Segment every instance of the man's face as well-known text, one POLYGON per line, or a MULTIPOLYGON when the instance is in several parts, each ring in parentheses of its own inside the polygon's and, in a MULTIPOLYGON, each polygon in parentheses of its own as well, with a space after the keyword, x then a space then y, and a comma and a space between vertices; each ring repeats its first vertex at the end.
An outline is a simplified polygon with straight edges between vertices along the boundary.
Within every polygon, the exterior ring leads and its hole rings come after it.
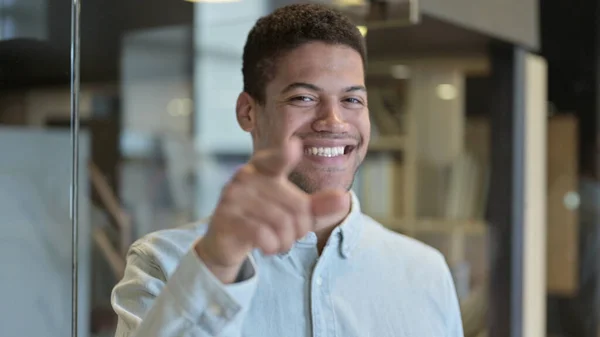
MULTIPOLYGON (((315 42, 300 46, 278 59, 275 76, 267 85, 264 105, 252 104, 254 112, 249 113, 254 121, 250 128, 241 123, 243 128, 252 133, 255 151, 263 149, 278 147, 292 137, 298 137, 304 145, 304 155, 300 162, 290 175, 290 180, 308 193, 330 188, 350 189, 356 172, 366 153, 370 134, 370 125, 362 59, 359 53, 349 47, 315 42)), ((240 104, 238 100, 238 120, 240 117, 240 104)))

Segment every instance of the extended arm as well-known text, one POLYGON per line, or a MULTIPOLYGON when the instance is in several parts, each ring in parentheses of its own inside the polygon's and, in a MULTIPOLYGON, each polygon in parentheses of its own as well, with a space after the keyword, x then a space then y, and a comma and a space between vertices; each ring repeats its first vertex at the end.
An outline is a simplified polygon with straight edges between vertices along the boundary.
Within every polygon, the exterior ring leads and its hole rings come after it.
POLYGON ((134 245, 128 254, 127 265, 124 278, 113 290, 112 305, 118 316, 118 324, 116 337, 172 337, 195 336, 202 337, 215 336, 240 337, 244 318, 256 289, 257 277, 251 257, 245 262, 240 273, 240 282, 225 286, 209 271, 193 249, 183 256, 173 274, 168 278, 160 268, 153 250, 143 245, 134 245))

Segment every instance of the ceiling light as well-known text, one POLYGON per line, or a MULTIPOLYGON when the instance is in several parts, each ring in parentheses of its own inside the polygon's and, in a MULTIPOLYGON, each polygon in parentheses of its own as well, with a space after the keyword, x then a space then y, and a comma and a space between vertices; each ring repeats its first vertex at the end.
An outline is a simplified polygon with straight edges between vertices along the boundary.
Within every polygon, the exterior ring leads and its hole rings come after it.
POLYGON ((175 117, 185 117, 190 116, 193 110, 193 101, 187 97, 182 99, 175 99, 171 100, 167 106, 167 111, 170 116, 175 117))
POLYGON ((458 94, 455 86, 450 84, 441 84, 437 86, 436 91, 438 97, 443 100, 452 100, 456 98, 458 94))
POLYGON ((390 71, 393 78, 403 80, 408 79, 410 76, 410 70, 407 66, 403 65, 396 65, 392 66, 390 71))
POLYGON ((335 5, 340 6, 361 6, 365 5, 365 0, 335 0, 334 3, 335 5))
POLYGON ((571 191, 566 194, 563 201, 567 209, 571 210, 575 210, 579 207, 580 203, 580 197, 578 193, 576 192, 571 191))

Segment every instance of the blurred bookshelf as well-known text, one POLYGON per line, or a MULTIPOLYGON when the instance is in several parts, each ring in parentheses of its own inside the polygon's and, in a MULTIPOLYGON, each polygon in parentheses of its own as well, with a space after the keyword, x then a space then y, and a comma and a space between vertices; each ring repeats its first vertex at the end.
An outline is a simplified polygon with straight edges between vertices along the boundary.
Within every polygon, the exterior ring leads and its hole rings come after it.
MULTIPOLYGON (((454 275, 466 264, 470 267, 470 280, 464 285, 457 281, 457 287, 472 290, 485 283, 487 276, 486 243, 488 226, 485 221, 490 169, 490 122, 487 117, 485 91, 481 87, 489 67, 484 59, 474 57, 438 59, 376 61, 376 66, 368 66, 367 82, 372 130, 369 152, 358 173, 353 188, 361 201, 363 212, 391 230, 424 242, 441 251, 446 257, 454 275)), ((576 118, 570 113, 549 116, 548 124, 547 221, 548 237, 547 262, 547 288, 550 295, 571 296, 578 291, 578 206, 568 200, 578 200, 577 169, 577 147, 578 127, 576 118)))
POLYGON ((390 135, 388 136, 380 136, 370 142, 369 147, 369 152, 393 151, 403 151, 405 147, 405 140, 403 136, 399 135, 390 135))
POLYGON ((473 336, 482 331, 487 308, 486 291, 488 275, 487 252, 487 225, 484 219, 488 190, 490 135, 489 123, 483 111, 475 115, 467 115, 467 76, 485 77, 489 68, 485 57, 470 56, 447 58, 375 61, 373 66, 369 65, 366 82, 369 92, 369 109, 372 127, 369 151, 356 177, 353 189, 361 202, 363 212, 391 230, 423 242, 439 250, 446 258, 454 279, 464 318, 473 336))
POLYGON ((482 76, 489 68, 485 58, 474 55, 463 57, 433 58, 375 61, 368 67, 367 80, 372 131, 369 153, 358 173, 354 188, 362 202, 364 211, 390 229, 412 236, 422 232, 484 234, 486 227, 483 220, 487 189, 487 176, 489 157, 489 126, 484 117, 466 117, 466 76, 482 76))
POLYGON ((374 218, 380 223, 392 230, 409 236, 416 236, 429 233, 434 234, 447 234, 462 233, 468 235, 484 235, 486 230, 486 222, 479 220, 459 220, 445 219, 423 218, 415 220, 410 220, 399 218, 374 218))

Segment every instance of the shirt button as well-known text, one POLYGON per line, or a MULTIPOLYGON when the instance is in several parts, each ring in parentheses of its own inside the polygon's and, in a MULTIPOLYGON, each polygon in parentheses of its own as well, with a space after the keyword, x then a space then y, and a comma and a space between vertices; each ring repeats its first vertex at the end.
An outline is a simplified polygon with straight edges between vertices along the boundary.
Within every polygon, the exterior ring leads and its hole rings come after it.
POLYGON ((223 315, 223 311, 221 307, 219 305, 215 304, 211 304, 209 307, 209 310, 211 314, 216 316, 220 317, 223 315))
POLYGON ((322 284, 322 278, 320 277, 319 276, 316 280, 316 282, 317 286, 321 286, 322 284))

